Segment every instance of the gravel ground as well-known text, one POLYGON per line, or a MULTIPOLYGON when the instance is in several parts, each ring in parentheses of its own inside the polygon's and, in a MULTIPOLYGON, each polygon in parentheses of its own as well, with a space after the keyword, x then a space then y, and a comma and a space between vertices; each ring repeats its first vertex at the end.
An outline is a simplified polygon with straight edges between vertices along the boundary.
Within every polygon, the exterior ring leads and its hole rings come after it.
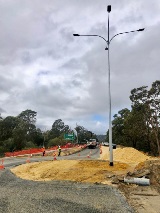
POLYGON ((38 182, 23 180, 17 177, 8 169, 0 170, 0 213, 51 213, 70 213, 74 212, 79 213, 125 213, 134 212, 128 205, 124 197, 115 189, 110 186, 105 185, 87 184, 63 181, 38 182))

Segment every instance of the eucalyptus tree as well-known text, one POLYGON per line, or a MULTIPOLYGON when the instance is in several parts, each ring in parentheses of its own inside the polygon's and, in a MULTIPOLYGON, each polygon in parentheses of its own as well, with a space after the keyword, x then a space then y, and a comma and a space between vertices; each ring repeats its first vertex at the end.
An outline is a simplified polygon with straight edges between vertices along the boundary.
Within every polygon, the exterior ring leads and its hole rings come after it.
POLYGON ((61 120, 63 119, 59 119, 55 120, 55 121, 52 126, 52 128, 49 133, 49 137, 50 139, 54 138, 59 137, 62 135, 60 134, 68 133, 69 129, 70 129, 68 125, 65 125, 63 121, 61 120))
POLYGON ((150 144, 148 136, 147 125, 146 127, 146 122, 142 113, 141 108, 137 109, 132 109, 128 116, 125 118, 124 123, 124 127, 123 132, 126 137, 126 139, 130 144, 131 142, 132 147, 133 147, 139 150, 148 151, 146 152, 150 151, 150 144))
POLYGON ((18 122, 18 118, 11 116, 7 116, 7 117, 0 121, 0 140, 7 140, 7 139, 12 137, 13 129, 17 126, 19 121, 18 122))
MULTIPOLYGON (((116 114, 113 116, 114 118, 112 122, 113 139, 113 143, 124 145, 130 146, 131 145, 127 139, 127 137, 124 133, 124 127, 125 129, 124 122, 127 116, 129 116, 130 112, 130 110, 126 108, 123 109, 119 111, 118 110, 118 114, 116 114)), ((108 133, 107 136, 109 136, 108 133)), ((108 142, 108 137, 107 140, 108 142)))
POLYGON ((37 112, 36 112, 32 110, 28 109, 26 110, 21 112, 18 116, 18 118, 22 119, 25 123, 30 124, 35 124, 36 122, 36 118, 37 112))
POLYGON ((141 109, 141 113, 145 121, 147 132, 148 135, 149 133, 150 140, 150 144, 152 151, 156 154, 158 153, 160 156, 160 81, 156 80, 158 81, 154 81, 149 91, 147 86, 143 86, 132 90, 131 93, 130 99, 132 102, 132 109, 135 110, 141 109))

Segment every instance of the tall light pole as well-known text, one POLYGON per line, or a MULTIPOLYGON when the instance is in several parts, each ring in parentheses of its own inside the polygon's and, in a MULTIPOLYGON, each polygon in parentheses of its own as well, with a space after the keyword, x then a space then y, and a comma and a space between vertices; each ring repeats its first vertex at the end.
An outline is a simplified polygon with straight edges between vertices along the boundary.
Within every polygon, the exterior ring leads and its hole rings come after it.
POLYGON ((77 145, 78 143, 78 133, 77 129, 76 129, 78 125, 77 124, 76 122, 76 126, 75 130, 77 135, 76 134, 77 138, 77 145))
POLYGON ((115 34, 110 40, 109 23, 109 14, 111 11, 111 5, 109 5, 107 6, 108 18, 108 40, 107 40, 103 37, 99 35, 87 35, 73 34, 73 36, 94 36, 102 38, 106 43, 107 45, 105 49, 106 50, 108 50, 108 96, 109 112, 109 143, 110 157, 110 161, 109 165, 112 166, 113 166, 113 153, 112 136, 112 129, 111 112, 111 93, 110 76, 110 50, 109 52, 110 48, 110 44, 113 39, 114 38, 119 35, 125 34, 128 33, 144 31, 145 28, 140 29, 136 30, 135 30, 124 32, 119 33, 115 34))

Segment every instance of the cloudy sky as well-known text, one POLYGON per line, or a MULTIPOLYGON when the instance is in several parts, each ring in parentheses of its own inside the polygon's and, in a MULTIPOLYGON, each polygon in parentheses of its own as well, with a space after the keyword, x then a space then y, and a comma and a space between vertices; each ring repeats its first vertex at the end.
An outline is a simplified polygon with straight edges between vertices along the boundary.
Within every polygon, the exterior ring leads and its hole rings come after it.
POLYGON ((130 91, 135 88, 145 85, 150 87, 153 82, 160 79, 160 0, 154 0, 90 0, 0 0, 0 112, 3 118, 10 115, 15 116, 24 110, 29 109, 33 110, 37 112, 37 125, 43 129, 50 129, 53 122, 57 119, 61 119, 72 128, 76 127, 76 123, 97 134, 105 134, 108 127, 108 68, 106 44, 103 39, 96 37, 73 37, 73 33, 86 34, 97 34, 107 39, 108 30, 107 25, 108 16, 107 11, 107 5, 112 4, 112 9, 110 16, 110 38, 117 33, 145 28, 145 31, 116 36, 112 41, 110 47, 111 79, 112 107, 112 116, 120 110, 124 108, 130 108, 131 103, 129 99, 130 91))

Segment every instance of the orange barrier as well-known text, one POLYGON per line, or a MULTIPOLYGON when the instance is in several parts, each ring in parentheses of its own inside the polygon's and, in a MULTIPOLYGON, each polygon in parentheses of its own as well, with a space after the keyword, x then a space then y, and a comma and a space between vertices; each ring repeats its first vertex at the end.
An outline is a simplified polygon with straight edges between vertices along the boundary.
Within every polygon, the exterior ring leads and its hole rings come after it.
POLYGON ((7 152, 5 153, 5 157, 18 156, 19 155, 32 154, 36 153, 43 152, 43 148, 33 148, 31 149, 18 151, 12 152, 7 152))
MULTIPOLYGON (((58 146, 55 146, 48 149, 40 148, 33 148, 26 150, 17 151, 13 152, 7 152, 5 153, 5 157, 9 157, 23 155, 29 154, 29 155, 37 153, 43 153, 45 149, 47 152, 47 150, 49 151, 53 150, 57 150, 58 146)), ((79 145, 72 144, 70 143, 65 144, 67 145, 61 146, 61 149, 76 147, 79 147, 79 145)), ((81 145, 81 148, 85 148, 86 146, 87 145, 83 145, 82 147, 81 145)))
POLYGON ((0 169, 4 169, 4 164, 3 166, 4 160, 3 158, 1 161, 0 169))

